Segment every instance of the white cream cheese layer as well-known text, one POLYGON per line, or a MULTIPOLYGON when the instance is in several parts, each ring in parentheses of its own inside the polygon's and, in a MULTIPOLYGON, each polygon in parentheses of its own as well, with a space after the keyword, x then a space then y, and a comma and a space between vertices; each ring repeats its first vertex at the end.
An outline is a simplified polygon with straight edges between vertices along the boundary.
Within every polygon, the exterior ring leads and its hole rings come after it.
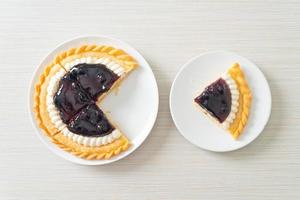
POLYGON ((65 125, 61 119, 59 112, 54 103, 54 96, 57 91, 59 86, 59 82, 66 72, 64 69, 60 69, 54 76, 52 76, 49 82, 49 84, 47 88, 47 92, 46 101, 47 110, 49 114, 51 121, 58 130, 60 131, 64 128, 67 126, 65 125))
POLYGON ((222 127, 226 129, 227 129, 231 126, 230 125, 236 117, 236 112, 238 111, 239 101, 239 91, 237 87, 237 85, 235 81, 230 75, 230 74, 227 73, 221 77, 224 79, 228 86, 230 90, 231 94, 231 110, 228 116, 225 121, 222 122, 222 127))
MULTIPOLYGON (((62 120, 60 116, 59 112, 54 103, 54 96, 58 89, 61 78, 67 73, 64 69, 60 69, 55 75, 51 77, 47 90, 46 102, 47 110, 49 114, 51 121, 58 130, 62 131, 63 135, 67 137, 73 141, 85 146, 96 147, 104 145, 111 143, 121 136, 120 130, 116 129, 109 134, 102 137, 94 137, 82 136, 74 133, 68 130, 67 126, 62 120)), ((100 58, 100 59, 93 57, 89 57, 85 58, 77 59, 65 65, 64 68, 68 71, 74 66, 81 63, 95 64, 99 63, 103 64, 119 76, 122 76, 125 72, 124 68, 118 64, 112 61, 108 58, 100 58)))
POLYGON ((84 58, 76 59, 68 63, 66 63, 63 67, 68 71, 73 67, 78 64, 84 63, 91 64, 101 64, 105 65, 108 69, 112 70, 113 72, 119 76, 121 76, 125 74, 125 70, 122 66, 115 62, 110 59, 108 58, 110 57, 95 58, 97 57, 82 57, 84 58))

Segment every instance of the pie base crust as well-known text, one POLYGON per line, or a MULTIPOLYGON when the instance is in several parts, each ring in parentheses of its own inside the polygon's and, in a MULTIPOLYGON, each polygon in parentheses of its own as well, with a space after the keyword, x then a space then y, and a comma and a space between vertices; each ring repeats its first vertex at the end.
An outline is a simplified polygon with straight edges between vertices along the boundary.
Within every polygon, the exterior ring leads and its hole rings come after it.
POLYGON ((84 45, 78 48, 73 48, 67 51, 60 53, 55 59, 55 61, 47 66, 44 71, 35 87, 34 108, 35 115, 38 125, 46 135, 48 135, 52 142, 64 150, 78 157, 90 160, 97 159, 108 159, 128 149, 130 145, 129 140, 121 133, 121 137, 111 143, 97 147, 89 147, 77 143, 64 136, 61 131, 56 128, 52 122, 48 113, 46 104, 47 88, 51 77, 56 74, 60 70, 65 68, 63 67, 66 63, 78 58, 93 56, 99 58, 104 57, 108 57, 115 62, 119 64, 124 68, 126 73, 119 78, 107 92, 101 95, 97 101, 97 104, 110 92, 117 88, 122 81, 128 74, 130 72, 138 66, 134 59, 122 50, 107 46, 88 45, 84 45))

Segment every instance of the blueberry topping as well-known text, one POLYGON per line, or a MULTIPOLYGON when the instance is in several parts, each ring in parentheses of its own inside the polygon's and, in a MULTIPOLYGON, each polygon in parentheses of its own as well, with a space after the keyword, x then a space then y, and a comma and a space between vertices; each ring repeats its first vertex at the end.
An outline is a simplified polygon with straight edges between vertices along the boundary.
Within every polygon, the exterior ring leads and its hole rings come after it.
POLYGON ((92 102, 92 100, 89 95, 85 91, 81 89, 80 85, 72 78, 71 74, 67 73, 61 80, 59 86, 59 88, 57 92, 54 97, 54 103, 60 112, 61 117, 63 121, 63 122, 68 123, 69 121, 78 111, 79 110, 88 105, 92 102))
POLYGON ((105 115, 95 104, 96 99, 104 93, 108 91, 119 77, 119 76, 102 64, 85 64, 79 64, 73 67, 59 82, 59 88, 54 97, 54 103, 60 113, 61 118, 65 124, 66 123, 69 130, 75 133, 85 136, 101 136, 109 134, 114 128, 109 122, 105 115))
POLYGON ((78 82, 82 87, 85 90, 90 94, 93 99, 95 99, 102 94, 110 89, 113 84, 119 77, 112 71, 108 69, 105 65, 101 64, 79 64, 72 68, 72 74, 74 74, 78 82))
POLYGON ((194 101, 207 111, 221 123, 226 119, 229 114, 231 110, 231 95, 230 90, 226 82, 226 81, 221 78, 216 81, 207 87, 199 96, 194 99, 194 101))
POLYGON ((104 136, 110 133, 114 130, 114 128, 109 122, 105 115, 95 104, 92 104, 84 108, 76 115, 74 117, 67 126, 70 131, 77 134, 85 136, 94 136, 92 137, 100 136, 104 136))

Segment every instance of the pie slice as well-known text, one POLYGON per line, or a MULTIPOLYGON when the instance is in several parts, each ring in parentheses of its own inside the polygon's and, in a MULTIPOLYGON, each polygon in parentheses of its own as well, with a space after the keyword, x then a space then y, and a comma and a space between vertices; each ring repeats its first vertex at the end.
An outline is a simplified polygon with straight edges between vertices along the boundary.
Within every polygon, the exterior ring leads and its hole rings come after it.
POLYGON ((137 62, 130 56, 122 50, 110 46, 84 45, 77 48, 73 48, 56 56, 53 62, 46 67, 38 82, 35 87, 34 108, 36 119, 40 127, 49 137, 53 142, 63 149, 79 157, 87 159, 108 159, 126 150, 130 145, 128 140, 111 120, 97 105, 108 93, 118 86, 131 71, 137 67, 137 62))
POLYGON ((227 72, 214 82, 207 86, 201 94, 194 99, 194 101, 197 107, 206 114, 224 129, 230 132, 234 139, 238 138, 246 125, 248 118, 252 99, 251 92, 246 80, 243 72, 238 63, 235 63, 227 72))

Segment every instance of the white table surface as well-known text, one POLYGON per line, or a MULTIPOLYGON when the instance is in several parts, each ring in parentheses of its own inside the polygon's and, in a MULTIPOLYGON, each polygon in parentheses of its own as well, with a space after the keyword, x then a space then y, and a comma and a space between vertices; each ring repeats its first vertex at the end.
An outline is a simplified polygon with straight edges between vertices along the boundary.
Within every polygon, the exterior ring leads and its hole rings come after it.
POLYGON ((300 27, 300 1, 234 1, 170 1, 75 1, 8 0, 0 2, 0 93, 0 199, 163 199, 273 199, 300 200, 300 27), (126 41, 141 52, 151 65, 157 78, 160 92, 160 108, 156 124, 150 136, 140 148, 128 157, 111 165, 91 167, 72 164, 51 153, 38 139, 30 122, 27 107, 27 91, 32 72, 43 57, 58 44, 63 41, 82 34, 100 34, 113 36, 126 41), (272 114, 269 122, 261 136, 247 147, 234 152, 221 154, 204 151, 192 145, 179 134, 173 123, 169 112, 168 99, 171 83, 180 67, 191 57, 209 50, 227 50, 234 51, 248 58, 257 64, 265 74, 270 84, 273 100, 272 114))

